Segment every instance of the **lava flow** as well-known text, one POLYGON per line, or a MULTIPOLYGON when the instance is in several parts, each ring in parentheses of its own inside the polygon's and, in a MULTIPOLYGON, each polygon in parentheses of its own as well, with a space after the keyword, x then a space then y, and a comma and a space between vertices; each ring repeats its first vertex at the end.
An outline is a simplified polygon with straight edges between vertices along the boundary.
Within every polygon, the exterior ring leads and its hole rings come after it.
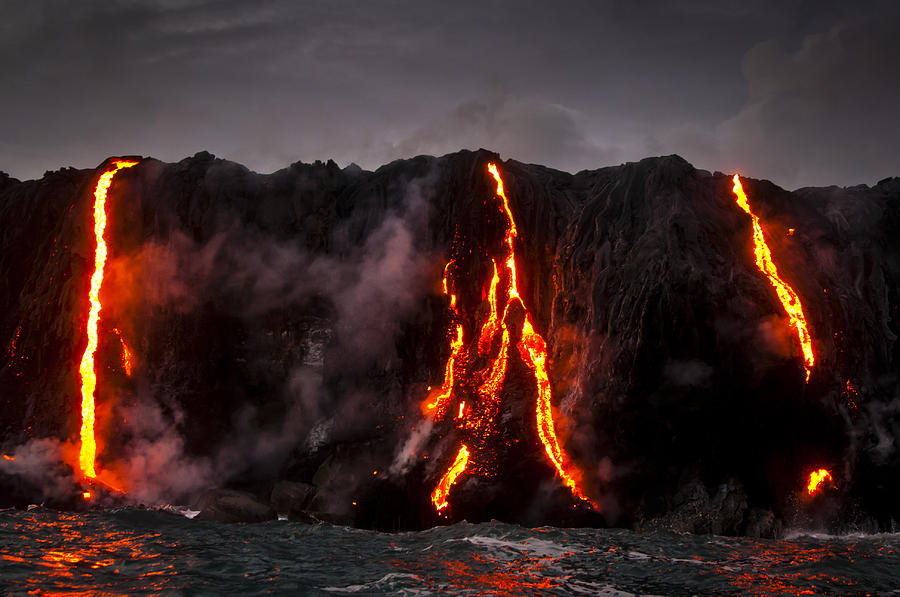
POLYGON ((433 492, 431 498, 436 509, 440 511, 448 506, 447 497, 451 487, 458 477, 465 469, 468 462, 469 454, 469 450, 464 444, 460 449, 450 468, 446 471, 433 492))
POLYGON ((733 191, 735 195, 737 204, 752 218, 753 228, 754 252, 758 269, 767 276, 790 320, 790 327, 795 331, 802 350, 806 375, 806 381, 808 382, 815 362, 815 358, 812 348, 812 342, 801 302, 797 294, 779 275, 771 254, 764 237, 762 227, 758 217, 752 212, 747 196, 744 191, 738 173, 733 176, 733 191))
POLYGON ((127 345, 121 333, 118 328, 113 328, 120 341, 122 348, 122 361, 123 369, 127 376, 131 376, 133 371, 134 361, 133 354, 127 345))
MULTIPOLYGON (((508 368, 509 350, 512 338, 508 323, 511 307, 517 302, 525 312, 517 349, 522 361, 533 371, 537 388, 536 414, 537 430, 547 456, 563 482, 577 498, 590 503, 576 481, 578 473, 572 466, 557 439, 551 408, 552 396, 548 371, 546 343, 533 326, 531 315, 519 294, 514 246, 517 230, 497 165, 490 163, 487 169, 496 182, 496 196, 507 221, 503 245, 505 254, 501 260, 493 260, 492 277, 487 290, 489 311, 477 334, 471 335, 468 348, 464 342, 464 332, 457 309, 456 297, 450 290, 452 260, 448 263, 443 275, 443 290, 451 299, 451 312, 456 322, 456 336, 451 341, 451 350, 441 388, 433 391, 425 405, 425 410, 436 420, 443 419, 454 399, 456 386, 461 384, 470 389, 474 380, 477 400, 468 404, 460 398, 456 418, 458 428, 482 447, 486 442, 486 438, 496 433, 495 420, 500 409, 500 395, 508 368), (488 365, 469 371, 469 365, 484 362, 482 357, 488 357, 488 365), (498 292, 505 298, 501 315, 498 302, 498 292), (506 268, 506 283, 502 285, 501 266, 506 268)), ((464 444, 432 494, 432 501, 438 511, 445 508, 451 486, 464 471, 469 461, 470 449, 464 444)))
POLYGON ((107 248, 104 236, 106 225, 106 214, 105 207, 108 191, 114 177, 119 170, 137 165, 134 161, 117 160, 113 162, 110 168, 100 176, 94 191, 94 232, 97 245, 94 258, 95 269, 92 275, 89 294, 90 308, 86 330, 87 345, 80 364, 82 405, 81 409, 82 419, 80 434, 81 443, 79 457, 80 468, 84 476, 91 479, 96 477, 95 463, 96 447, 94 432, 95 407, 94 402, 94 394, 96 387, 96 378, 94 358, 98 345, 98 328, 101 305, 99 296, 103 281, 105 264, 107 257, 107 248))
POLYGON ((826 469, 819 469, 810 473, 807 488, 807 493, 811 496, 816 495, 821 489, 824 483, 833 481, 833 478, 830 472, 826 469))
MULTIPOLYGON (((451 354, 446 365, 444 380, 440 388, 433 391, 425 406, 425 410, 433 413, 436 418, 442 417, 446 411, 447 406, 452 394, 454 383, 454 368, 463 346, 463 327, 459 323, 456 327, 456 337, 451 343, 451 354)), ((448 272, 454 261, 449 261, 445 267, 442 282, 443 293, 449 296, 451 310, 456 317, 456 296, 448 290, 448 272)))

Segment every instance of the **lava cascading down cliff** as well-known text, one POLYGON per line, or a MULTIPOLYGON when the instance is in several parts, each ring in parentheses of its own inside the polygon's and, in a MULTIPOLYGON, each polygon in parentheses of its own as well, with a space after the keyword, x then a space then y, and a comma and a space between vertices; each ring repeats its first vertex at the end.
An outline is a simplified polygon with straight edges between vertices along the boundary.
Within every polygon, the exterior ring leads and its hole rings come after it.
POLYGON ((790 326, 796 335, 802 351, 807 383, 815 364, 815 357, 812 347, 812 341, 802 304, 799 297, 792 287, 780 277, 765 239, 762 227, 758 218, 751 209, 748 198, 742 187, 739 175, 735 174, 733 178, 733 192, 736 198, 736 203, 752 218, 754 250, 757 268, 768 278, 789 318, 790 326))
POLYGON ((79 368, 81 379, 81 419, 79 464, 83 475, 91 480, 97 476, 95 465, 97 448, 94 429, 95 419, 95 393, 97 382, 95 362, 94 361, 98 346, 98 327, 101 309, 100 295, 108 253, 105 235, 107 222, 106 202, 109 189, 117 172, 122 169, 135 166, 139 162, 123 160, 115 160, 109 169, 100 176, 94 191, 93 226, 96 247, 94 261, 94 271, 91 277, 89 295, 90 309, 86 329, 87 344, 79 368))
MULTIPOLYGON (((737 204, 752 218, 754 252, 757 268, 766 276, 774 289, 789 319, 789 325, 797 337, 803 357, 806 380, 808 384, 815 362, 815 357, 812 347, 812 340, 807 321, 800 298, 793 288, 780 277, 768 245, 759 219, 750 207, 749 200, 743 188, 738 174, 733 175, 733 191, 737 204)), ((820 469, 810 474, 807 490, 810 496, 816 494, 821 488, 823 481, 832 479, 831 473, 825 469, 820 469)), ((795 229, 791 229, 788 234, 793 235, 795 229)))
MULTIPOLYGON (((496 434, 496 417, 500 407, 500 395, 507 370, 511 338, 509 319, 512 305, 520 305, 525 311, 517 348, 522 361, 532 370, 537 388, 537 397, 535 409, 537 429, 547 457, 565 486, 579 499, 591 503, 576 481, 579 474, 559 444, 552 415, 552 396, 549 378, 546 344, 543 338, 534 328, 531 315, 518 290, 515 243, 518 232, 499 170, 495 163, 490 163, 487 170, 496 183, 496 196, 506 220, 506 231, 503 242, 504 253, 501 260, 506 273, 501 287, 501 275, 497 258, 492 261, 492 276, 487 292, 489 311, 478 332, 473 335, 465 352, 463 324, 456 322, 456 334, 452 341, 443 383, 426 401, 425 409, 437 421, 444 419, 451 410, 457 384, 462 380, 472 379, 479 380, 473 401, 459 398, 455 419, 462 434, 474 437, 482 451, 488 448, 491 436, 496 434), (488 365, 480 370, 472 365, 478 357, 488 357, 488 365), (502 315, 498 309, 498 291, 505 288, 502 315)), ((439 481, 431 496, 434 506, 439 511, 447 507, 450 488, 464 471, 469 461, 470 448, 464 443, 449 467, 439 481)), ((458 318, 456 295, 450 290, 453 285, 450 269, 454 262, 450 261, 445 268, 442 282, 444 293, 450 297, 450 310, 458 318)))

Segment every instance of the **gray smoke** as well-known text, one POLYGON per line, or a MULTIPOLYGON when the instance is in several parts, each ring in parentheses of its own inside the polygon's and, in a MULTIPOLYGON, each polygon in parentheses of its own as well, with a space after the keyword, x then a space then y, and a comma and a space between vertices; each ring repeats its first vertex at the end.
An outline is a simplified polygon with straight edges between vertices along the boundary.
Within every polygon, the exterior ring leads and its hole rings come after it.
POLYGON ((366 389, 352 389, 336 395, 322 384, 325 353, 341 355, 350 371, 376 362, 385 366, 396 358, 394 347, 403 317, 417 309, 428 288, 436 257, 424 246, 434 175, 408 182, 398 208, 388 211, 380 222, 369 223, 359 242, 352 242, 349 228, 360 223, 352 219, 332 231, 332 251, 315 254, 234 220, 220 226, 207 242, 199 243, 183 232, 172 233, 166 241, 150 241, 137 256, 117 263, 117 270, 134 272, 143 292, 138 298, 148 308, 162 308, 189 315, 215 297, 240 297, 220 302, 221 307, 255 327, 268 312, 300 305, 312 298, 327 301, 333 314, 305 331, 303 357, 291 364, 277 399, 283 402, 283 414, 273 420, 265 404, 244 404, 232 417, 232 430, 202 458, 187 455, 183 436, 184 415, 179 406, 179 387, 166 379, 165 370, 152 372, 152 380, 141 385, 133 407, 125 410, 130 439, 118 464, 132 484, 130 496, 143 503, 160 503, 187 496, 203 488, 223 484, 241 473, 274 474, 292 449, 305 444, 312 446, 328 442, 338 420, 345 427, 364 414, 363 406, 374 398, 366 389))
POLYGON ((5 454, 13 459, 0 458, 0 472, 18 478, 38 491, 40 495, 33 495, 35 501, 39 504, 46 500, 64 501, 72 495, 74 480, 72 469, 62 464, 66 460, 64 452, 75 450, 74 446, 62 443, 52 438, 32 439, 5 454))

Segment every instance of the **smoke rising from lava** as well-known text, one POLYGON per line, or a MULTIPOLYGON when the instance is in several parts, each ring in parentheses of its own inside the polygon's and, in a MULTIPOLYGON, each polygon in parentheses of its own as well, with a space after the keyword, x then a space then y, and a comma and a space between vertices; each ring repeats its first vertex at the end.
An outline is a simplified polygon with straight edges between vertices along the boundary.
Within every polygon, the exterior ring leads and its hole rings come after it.
POLYGON ((0 459, 0 473, 19 478, 26 484, 38 489, 38 494, 45 500, 64 502, 72 497, 72 489, 75 485, 75 476, 72 468, 61 463, 66 462, 77 462, 78 447, 72 444, 63 443, 51 438, 40 438, 31 440, 13 449, 7 458, 0 459))
MULTIPOLYGON (((139 379, 137 395, 120 411, 126 421, 120 432, 129 438, 115 466, 130 481, 129 498, 142 503, 159 503, 183 498, 206 487, 226 484, 231 477, 249 474, 263 478, 278 472, 290 450, 305 442, 326 443, 371 424, 371 403, 384 398, 363 387, 336 389, 325 385, 323 359, 326 352, 352 376, 395 360, 396 338, 405 315, 414 311, 428 291, 435 260, 423 241, 427 234, 432 174, 406 183, 401 204, 378 221, 351 219, 333 230, 329 254, 312 252, 256 228, 247 228, 236 219, 221 222, 207 241, 198 243, 186 231, 174 230, 166 240, 151 240, 136 253, 113 260, 117 278, 135 286, 121 298, 120 311, 166 310, 190 315, 214 300, 217 307, 248 326, 260 326, 269 312, 294 306, 301 309, 312 300, 326 305, 326 312, 299 342, 303 344, 303 356, 287 363, 288 372, 277 394, 241 407, 233 414, 231 428, 203 457, 192 456, 183 436, 190 422, 178 404, 179 385, 166 379, 166 370, 134 374, 139 379), (275 421, 265 409, 278 404, 281 415, 275 421)), ((131 346, 139 346, 143 340, 133 337, 131 346)))

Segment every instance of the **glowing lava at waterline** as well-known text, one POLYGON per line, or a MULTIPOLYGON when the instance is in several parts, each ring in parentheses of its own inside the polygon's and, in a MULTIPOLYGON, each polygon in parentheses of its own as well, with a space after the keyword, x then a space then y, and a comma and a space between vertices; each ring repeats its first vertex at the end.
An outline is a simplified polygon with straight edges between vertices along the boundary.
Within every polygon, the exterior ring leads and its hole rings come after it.
POLYGON ((819 469, 810 473, 807 487, 807 491, 810 496, 815 495, 826 481, 831 482, 833 478, 830 472, 826 469, 819 469))
POLYGON ((759 219, 752 211, 747 196, 744 191, 738 173, 733 176, 733 190, 737 204, 752 218, 755 259, 758 269, 767 276, 790 320, 790 327, 795 331, 802 350, 807 383, 815 362, 815 357, 812 350, 812 342, 802 305, 798 295, 779 275, 771 254, 765 240, 759 219))
MULTIPOLYGON (((487 290, 488 313, 478 332, 471 335, 470 346, 466 348, 455 295, 450 290, 450 261, 444 271, 443 292, 451 298, 451 312, 456 322, 456 335, 451 341, 451 353, 448 359, 443 384, 426 400, 425 409, 436 420, 443 419, 454 399, 456 384, 475 380, 479 382, 475 388, 477 399, 470 405, 460 398, 456 418, 458 428, 475 442, 475 447, 482 446, 497 432, 495 420, 500 409, 500 395, 508 369, 509 352, 512 336, 508 323, 511 307, 517 303, 525 310, 520 336, 516 347, 523 362, 533 373, 537 387, 536 414, 537 431, 547 456, 562 481, 577 498, 590 503, 576 480, 578 474, 558 442, 552 414, 552 396, 549 378, 546 343, 534 327, 531 314, 518 291, 514 243, 518 233, 500 173, 495 163, 490 163, 487 170, 496 182, 496 196, 507 222, 503 246, 504 254, 501 260, 493 259, 492 277, 487 290), (467 369, 471 363, 483 363, 486 356, 488 364, 473 371, 467 369), (504 297, 502 315, 499 308, 498 292, 504 297), (505 268, 507 276, 502 276, 501 268, 505 268)), ((451 465, 441 478, 431 497, 435 507, 439 512, 448 506, 447 497, 453 484, 464 471, 470 459, 470 448, 464 444, 451 465)))
POLYGON ((104 236, 106 227, 106 214, 105 207, 108 191, 114 177, 119 170, 137 165, 134 161, 117 160, 112 163, 110 168, 100 176, 94 191, 94 233, 97 245, 94 262, 95 268, 92 275, 89 293, 90 309, 86 331, 87 345, 80 364, 82 405, 81 409, 82 419, 80 439, 79 465, 84 476, 92 479, 96 477, 95 463, 96 451, 96 443, 94 433, 95 408, 94 397, 96 386, 96 378, 94 358, 98 345, 98 326, 101 307, 99 296, 103 281, 105 264, 107 257, 107 248, 104 236))

